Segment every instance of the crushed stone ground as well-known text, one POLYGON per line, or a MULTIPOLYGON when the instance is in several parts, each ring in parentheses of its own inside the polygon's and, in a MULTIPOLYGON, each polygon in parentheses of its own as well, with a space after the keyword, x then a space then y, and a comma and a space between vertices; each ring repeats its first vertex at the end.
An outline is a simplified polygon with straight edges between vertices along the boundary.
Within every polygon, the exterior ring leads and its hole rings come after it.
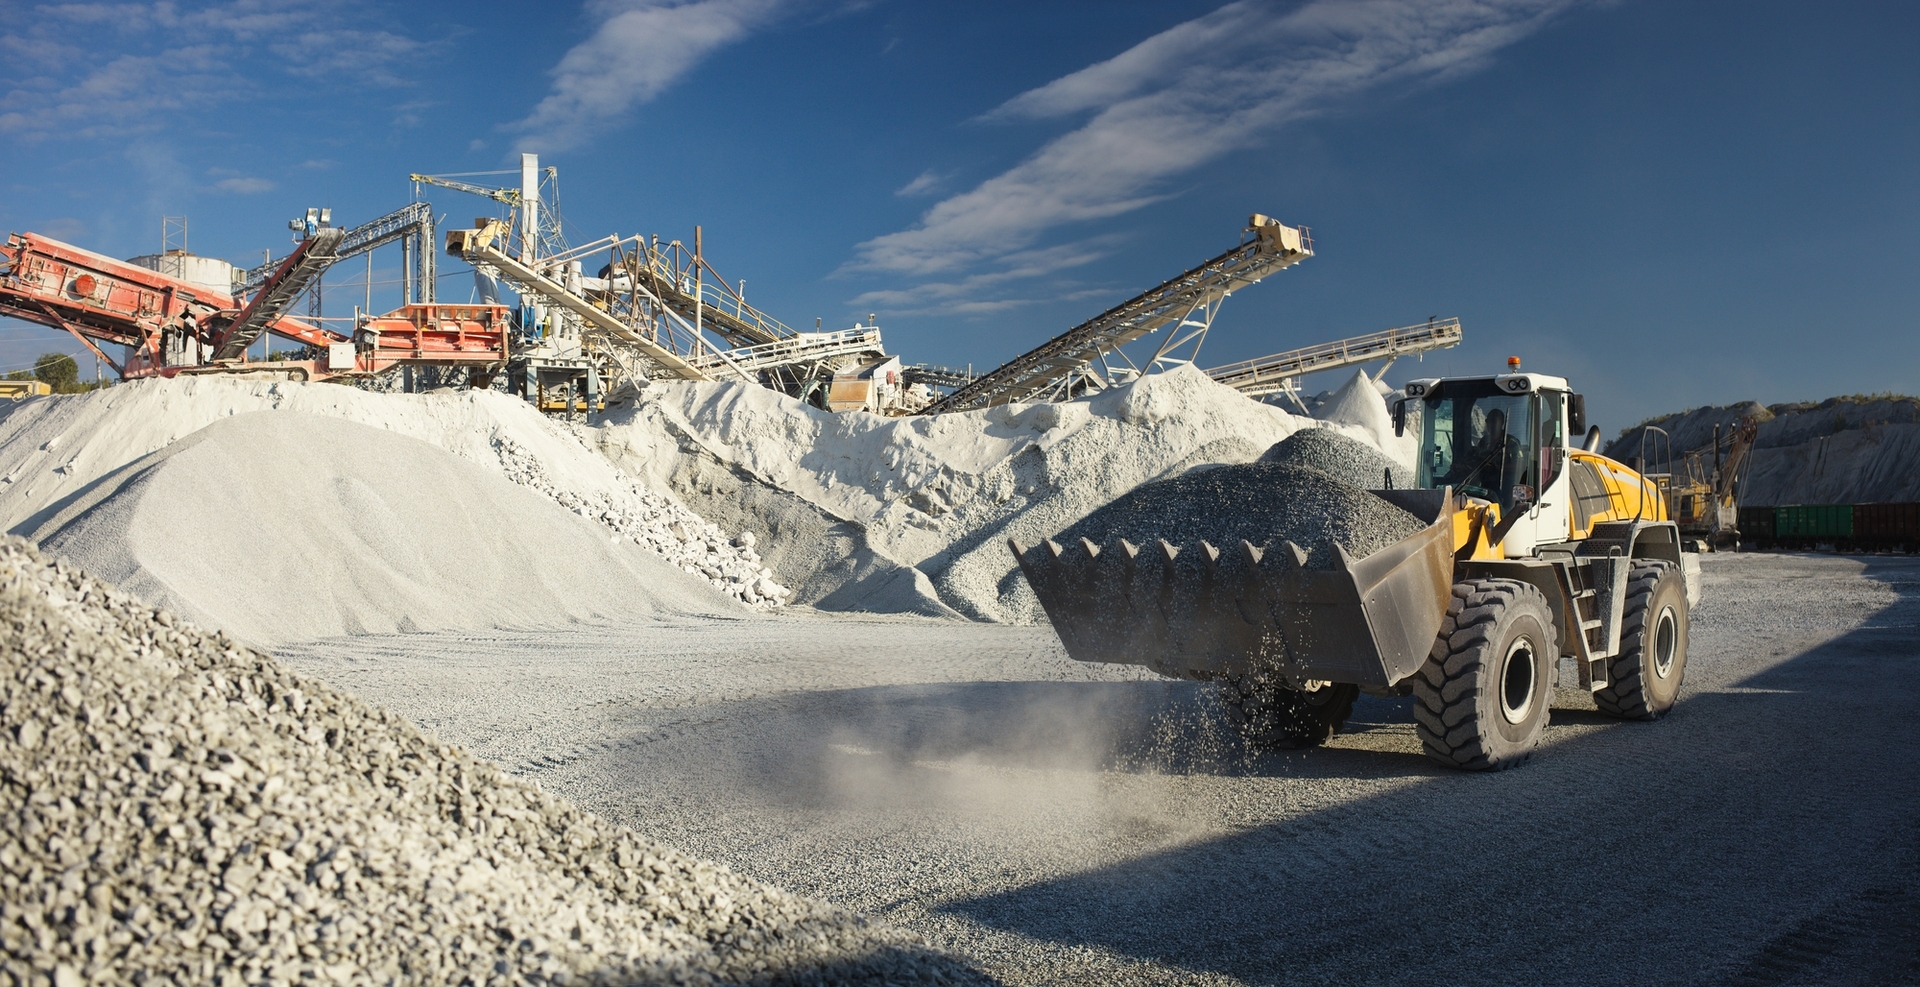
POLYGON ((923 949, 913 938, 660 846, 579 810, 455 748, 436 743, 396 717, 145 604, 9 538, 0 545, 0 918, 5 982, 65 987, 87 983, 261 984, 458 984, 945 983, 978 981, 964 966, 923 949))
POLYGON ((1047 628, 806 614, 680 627, 579 627, 560 634, 431 634, 323 641, 289 654, 289 662, 380 702, 598 812, 742 872, 900 924, 972 960, 1007 987, 1155 985, 1589 984, 1868 987, 1915 982, 1920 963, 1920 851, 1913 838, 1920 786, 1909 752, 1920 742, 1920 681, 1887 672, 1920 658, 1920 559, 1718 553, 1703 560, 1707 591, 1692 617, 1686 685, 1674 713, 1654 724, 1605 718, 1578 686, 1557 690, 1544 748, 1522 769, 1490 776, 1449 772, 1424 756, 1408 699, 1361 696, 1347 727, 1321 749, 1240 754, 1212 684, 1163 680, 1138 667, 1072 663, 1047 628), (1605 929, 1609 947, 1596 952, 1593 936, 1542 935, 1543 915, 1562 928, 1605 929), (1516 861, 1531 862, 1539 878, 1514 881, 1516 861), (1569 842, 1567 820, 1584 820, 1577 848, 1569 842))

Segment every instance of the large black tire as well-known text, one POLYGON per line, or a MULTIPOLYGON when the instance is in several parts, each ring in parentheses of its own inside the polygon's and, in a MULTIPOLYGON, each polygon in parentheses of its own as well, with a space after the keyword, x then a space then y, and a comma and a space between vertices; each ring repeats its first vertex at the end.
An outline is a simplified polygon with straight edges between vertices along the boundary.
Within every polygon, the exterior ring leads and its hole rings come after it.
POLYGON ((1333 684, 1305 693, 1292 689, 1278 676, 1263 671, 1241 676, 1230 676, 1223 682, 1222 693, 1228 717, 1254 747, 1292 749, 1317 746, 1325 743, 1342 727, 1349 716, 1358 693, 1357 685, 1333 684))
POLYGON ((1675 703, 1683 681, 1688 641, 1689 613, 1683 574, 1678 567, 1663 561, 1636 562, 1630 574, 1622 624, 1620 653, 1609 662, 1609 686, 1593 693, 1596 705, 1603 713, 1627 719, 1655 720, 1664 716, 1675 703))
POLYGON ((1546 598, 1532 585, 1514 580, 1482 578, 1466 580, 1453 586, 1449 609, 1428 660, 1412 678, 1416 731, 1429 757, 1447 766, 1472 770, 1503 770, 1523 763, 1540 743, 1549 720, 1558 655, 1557 630, 1546 598))

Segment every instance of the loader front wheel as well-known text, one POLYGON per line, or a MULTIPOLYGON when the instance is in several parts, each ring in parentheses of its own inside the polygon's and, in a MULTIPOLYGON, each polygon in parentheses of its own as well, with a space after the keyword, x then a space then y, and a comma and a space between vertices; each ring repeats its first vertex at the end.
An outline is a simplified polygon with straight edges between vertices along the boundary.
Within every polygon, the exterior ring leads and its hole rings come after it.
POLYGON ((1337 733, 1351 713, 1358 691, 1357 685, 1329 684, 1308 692, 1295 691, 1279 676, 1263 671, 1258 671, 1245 675, 1228 677, 1221 687, 1228 717, 1253 747, 1295 749, 1321 745, 1337 733))
POLYGON ((1416 731, 1429 757, 1447 766, 1473 770, 1502 770, 1523 763, 1540 743, 1548 723, 1558 651, 1556 626, 1546 599, 1536 587, 1516 580, 1477 578, 1453 585, 1449 609, 1426 664, 1412 677, 1416 731))
POLYGON ((1674 705, 1683 680, 1686 660, 1689 617, 1684 578, 1679 568, 1665 561, 1638 562, 1630 574, 1622 624, 1620 653, 1609 663, 1609 686, 1594 692, 1594 703, 1603 713, 1627 719, 1654 720, 1663 717, 1674 705))

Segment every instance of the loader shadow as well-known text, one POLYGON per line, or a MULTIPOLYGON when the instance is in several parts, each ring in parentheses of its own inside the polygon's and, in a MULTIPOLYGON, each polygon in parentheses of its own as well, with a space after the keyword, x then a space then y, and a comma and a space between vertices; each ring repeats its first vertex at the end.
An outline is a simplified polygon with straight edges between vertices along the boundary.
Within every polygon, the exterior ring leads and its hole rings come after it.
POLYGON ((1552 727, 1578 726, 1608 726, 1623 725, 1620 718, 1602 713, 1596 709, 1581 705, 1574 705, 1584 700, 1587 704, 1592 702, 1580 694, 1580 690, 1562 690, 1550 715, 1550 735, 1552 727))
MULTIPOLYGON (((963 958, 916 946, 885 944, 858 955, 777 961, 747 976, 716 982, 741 987, 787 987, 791 985, 930 983, 960 987, 1000 987, 1004 982, 978 969, 963 958)), ((688 981, 683 972, 662 978, 645 968, 641 973, 619 966, 596 971, 592 983, 618 984, 622 987, 683 987, 688 981)), ((785 935, 820 933, 804 927, 781 931, 785 935)))
POLYGON ((1920 663, 1919 563, 1868 563, 1867 575, 1894 588, 1899 598, 1860 628, 1736 683, 1743 691, 1694 694, 1661 723, 1622 723, 1589 711, 1555 709, 1555 723, 1608 728, 1570 730, 1520 770, 1484 776, 1403 768, 1399 760, 1325 749, 1286 763, 1295 777, 1405 778, 1407 783, 1287 819, 1151 853, 1114 865, 950 903, 944 911, 1024 936, 1258 983, 1589 982, 1601 971, 1606 982, 1782 984, 1810 976, 1827 983, 1842 968, 1920 970, 1920 895, 1904 889, 1915 859, 1912 820, 1920 810, 1920 787, 1907 755, 1920 740, 1913 671, 1920 663), (1857 730, 1835 730, 1835 710, 1845 709, 1857 730), (1904 674, 1889 682, 1889 661, 1904 674))

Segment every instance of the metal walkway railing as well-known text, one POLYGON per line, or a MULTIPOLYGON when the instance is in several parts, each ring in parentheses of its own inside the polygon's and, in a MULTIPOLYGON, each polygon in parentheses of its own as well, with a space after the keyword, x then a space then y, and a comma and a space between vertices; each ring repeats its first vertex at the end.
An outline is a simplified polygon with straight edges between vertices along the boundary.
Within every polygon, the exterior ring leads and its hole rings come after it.
POLYGON ((866 327, 823 333, 798 333, 778 341, 726 350, 722 361, 721 354, 689 358, 688 363, 717 377, 727 365, 749 373, 774 368, 863 353, 883 354, 880 330, 866 327))
POLYGON ((1448 318, 1405 327, 1396 328, 1275 354, 1206 370, 1211 378, 1250 396, 1259 396, 1289 390, 1293 379, 1307 374, 1455 346, 1464 338, 1458 318, 1448 318))

